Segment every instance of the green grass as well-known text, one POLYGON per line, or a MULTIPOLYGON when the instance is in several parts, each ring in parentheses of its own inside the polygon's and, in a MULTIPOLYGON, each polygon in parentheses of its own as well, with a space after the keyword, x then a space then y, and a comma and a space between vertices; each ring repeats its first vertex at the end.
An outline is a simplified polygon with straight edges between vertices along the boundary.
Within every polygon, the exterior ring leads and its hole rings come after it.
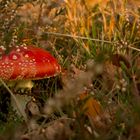
MULTIPOLYGON (((25 139, 34 140, 39 139, 46 140, 62 139, 77 140, 75 139, 90 140, 116 140, 120 139, 127 140, 139 140, 140 134, 140 84, 140 36, 139 7, 132 7, 129 0, 120 2, 116 1, 110 1, 102 7, 99 3, 90 9, 84 1, 77 2, 76 0, 66 2, 62 4, 55 2, 47 2, 39 0, 41 2, 31 1, 29 2, 15 1, 7 3, 3 1, 0 2, 0 11, 2 19, 0 22, 0 46, 6 49, 6 53, 10 52, 11 48, 17 45, 35 45, 43 48, 47 50, 57 58, 62 68, 62 73, 57 77, 33 81, 34 85, 29 94, 33 97, 30 108, 25 108, 28 113, 27 125, 22 118, 18 117, 12 110, 9 99, 6 108, 2 108, 5 103, 3 97, 8 94, 7 90, 1 84, 0 91, 1 92, 0 99, 0 118, 6 118, 0 120, 0 134, 4 140, 17 139, 25 139), (100 103, 99 108, 97 104, 92 102, 92 107, 86 101, 90 98, 83 99, 78 95, 87 93, 91 99, 95 99, 95 101, 100 103), (39 112, 34 114, 36 107, 39 108, 39 112), (25 10, 19 9, 26 5, 25 10), (28 9, 30 17, 26 16, 28 9), (85 104, 88 108, 83 108, 85 104), (2 110, 8 110, 6 113, 2 110), (92 112, 96 110, 96 114, 92 112)), ((11 88, 12 93, 17 92, 11 88)))

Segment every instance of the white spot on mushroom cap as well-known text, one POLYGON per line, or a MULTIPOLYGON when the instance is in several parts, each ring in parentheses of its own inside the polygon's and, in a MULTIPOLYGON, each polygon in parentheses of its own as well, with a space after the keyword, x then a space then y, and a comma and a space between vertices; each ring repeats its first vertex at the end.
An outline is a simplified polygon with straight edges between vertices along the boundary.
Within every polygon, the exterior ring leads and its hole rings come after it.
POLYGON ((58 70, 60 68, 57 66, 55 66, 56 70, 58 70))
POLYGON ((8 60, 7 62, 6 60, 5 64, 9 64, 8 60))
POLYGON ((34 63, 33 59, 32 59, 28 61, 31 63, 34 63))
POLYGON ((15 55, 13 55, 12 58, 13 60, 17 60, 17 56, 15 55))
POLYGON ((20 49, 19 48, 15 51, 20 52, 20 49))
POLYGON ((29 63, 29 60, 25 60, 25 63, 29 63))
POLYGON ((24 57, 29 58, 29 55, 27 54, 26 53, 24 57))
POLYGON ((27 47, 24 47, 24 49, 27 49, 27 47))

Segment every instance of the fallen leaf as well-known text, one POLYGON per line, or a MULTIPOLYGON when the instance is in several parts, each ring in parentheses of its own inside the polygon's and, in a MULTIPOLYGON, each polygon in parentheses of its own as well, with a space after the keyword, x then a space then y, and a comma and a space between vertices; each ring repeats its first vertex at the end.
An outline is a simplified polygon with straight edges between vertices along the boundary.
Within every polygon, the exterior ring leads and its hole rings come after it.
POLYGON ((88 93, 83 93, 80 95, 80 99, 83 100, 85 100, 87 97, 87 101, 86 99, 85 103, 83 107, 83 110, 85 110, 85 114, 92 120, 93 120, 94 123, 95 121, 95 119, 102 114, 102 108, 99 102, 92 97, 89 97, 88 99, 89 94, 88 96, 88 93))

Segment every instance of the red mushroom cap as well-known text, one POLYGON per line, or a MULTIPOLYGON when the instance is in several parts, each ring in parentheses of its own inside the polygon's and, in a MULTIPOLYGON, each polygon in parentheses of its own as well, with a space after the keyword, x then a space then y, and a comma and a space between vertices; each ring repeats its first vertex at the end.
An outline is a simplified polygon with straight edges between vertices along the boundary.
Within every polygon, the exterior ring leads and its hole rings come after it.
POLYGON ((40 79, 54 76, 61 72, 61 68, 57 61, 50 53, 43 49, 37 47, 29 46, 20 46, 22 47, 17 47, 12 50, 9 54, 2 54, 2 56, 0 59, 0 78, 2 78, 4 80, 14 80, 31 79, 40 79))

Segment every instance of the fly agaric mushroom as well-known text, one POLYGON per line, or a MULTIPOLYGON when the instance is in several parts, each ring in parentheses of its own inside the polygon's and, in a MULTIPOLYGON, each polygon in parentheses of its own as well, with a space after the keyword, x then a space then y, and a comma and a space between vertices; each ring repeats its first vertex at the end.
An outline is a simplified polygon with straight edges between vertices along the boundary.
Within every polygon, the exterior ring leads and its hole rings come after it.
POLYGON ((55 58, 48 52, 40 48, 35 47, 31 46, 25 47, 25 46, 23 47, 17 47, 12 50, 9 54, 2 55, 0 61, 0 78, 4 80, 16 80, 31 79, 35 80, 54 76, 58 74, 61 70, 60 66, 55 58))
MULTIPOLYGON (((4 54, 4 51, 1 51, 2 57, 1 55, 0 62, 0 78, 5 81, 13 81, 30 80, 34 80, 46 78, 54 76, 60 73, 61 72, 61 68, 57 61, 50 53, 43 49, 32 46, 18 46, 13 49, 7 54, 4 54)), ((18 102, 18 99, 17 100, 18 102)), ((21 99, 20 100, 21 102, 21 99)), ((23 112, 23 109, 22 110, 23 112)))

